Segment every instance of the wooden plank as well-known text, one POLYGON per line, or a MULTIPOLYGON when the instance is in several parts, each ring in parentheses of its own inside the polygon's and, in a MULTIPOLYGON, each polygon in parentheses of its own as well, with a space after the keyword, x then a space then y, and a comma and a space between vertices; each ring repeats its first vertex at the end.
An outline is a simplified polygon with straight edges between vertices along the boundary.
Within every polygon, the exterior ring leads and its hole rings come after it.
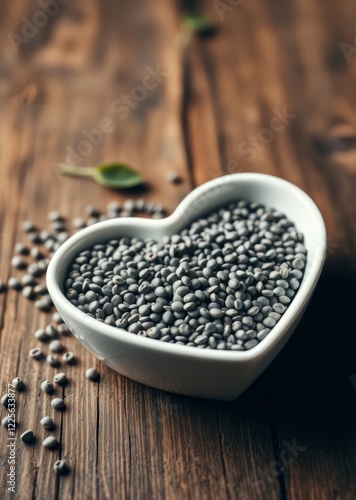
MULTIPOLYGON (((354 232, 349 223, 349 214, 354 212, 355 204, 347 194, 355 191, 355 178, 342 172, 323 157, 316 155, 313 142, 317 117, 326 115, 328 109, 333 110, 332 87, 341 76, 326 72, 322 64, 326 47, 335 52, 339 38, 330 36, 331 29, 338 26, 340 36, 346 23, 343 16, 338 23, 336 13, 330 13, 328 20, 318 24, 315 20, 323 17, 328 11, 317 2, 319 10, 310 3, 298 2, 299 8, 314 9, 306 18, 295 21, 297 7, 287 1, 281 10, 280 3, 274 2, 268 10, 258 2, 245 2, 232 13, 227 12, 222 29, 236 32, 235 45, 227 44, 223 36, 206 49, 205 72, 213 68, 210 79, 211 99, 216 109, 215 118, 225 117, 216 129, 224 130, 222 158, 230 158, 239 170, 254 170, 280 175, 308 190, 320 207, 326 220, 330 237, 329 251, 332 255, 333 264, 328 262, 327 270, 340 259, 341 255, 352 255, 349 242, 354 232), (268 128, 275 107, 280 110, 284 107, 297 116, 265 146, 260 142, 250 156, 240 154, 239 145, 260 134, 263 128, 268 128), (315 79, 306 95, 300 92, 303 82, 303 75, 315 79), (294 62, 308 58, 309 68, 303 71, 294 62), (253 38, 249 36, 252 23, 264 28, 256 31, 253 38), (322 93, 318 88, 319 82, 325 87, 322 93), (300 36, 291 34, 292 26, 300 36), (340 213, 335 212, 335 206, 340 207, 340 213), (295 40, 300 40, 301 46, 296 45, 295 40), (305 33, 306 28, 310 34, 309 39, 305 33)), ((350 397, 352 391, 349 376, 352 371, 352 362, 339 374, 330 358, 326 369, 321 362, 319 348, 329 358, 330 339, 323 347, 325 331, 331 336, 339 327, 330 328, 330 317, 321 320, 332 283, 339 282, 339 287, 345 287, 345 278, 351 271, 352 261, 347 259, 340 276, 328 270, 314 305, 314 314, 304 321, 296 336, 304 334, 296 350, 296 343, 292 341, 270 369, 248 393, 254 399, 260 397, 261 389, 273 398, 274 410, 264 413, 264 421, 268 422, 265 436, 271 435, 273 445, 266 453, 265 461, 262 468, 257 466, 250 476, 249 496, 271 494, 271 485, 279 479, 282 497, 301 498, 331 498, 336 490, 341 498, 351 498, 355 490, 350 470, 354 470, 355 458, 351 447, 344 441, 351 438, 348 432, 333 438, 313 426, 312 434, 294 419, 294 426, 287 424, 295 407, 297 393, 303 410, 302 396, 306 397, 309 405, 317 392, 321 393, 307 413, 308 418, 326 419, 317 411, 331 386, 333 396, 343 408, 354 409, 354 403, 350 397), (299 457, 284 466, 282 459, 287 447, 295 442, 303 451, 295 451, 299 457), (271 390, 267 382, 273 383, 272 372, 276 380, 283 379, 283 373, 290 373, 282 386, 271 390), (315 348, 315 356, 306 359, 305 346, 318 333, 310 349, 315 348), (319 389, 327 369, 331 371, 325 391, 319 389), (306 374, 300 374, 299 366, 310 368, 306 374), (315 383, 311 380, 315 374, 315 368, 320 375, 315 383), (279 474, 272 469, 277 465, 281 469, 279 474)), ((355 293, 348 287, 338 300, 338 304, 354 301, 355 293)), ((192 132, 193 137, 204 148, 204 134, 197 126, 192 132)), ((228 444, 239 438, 238 430, 230 425, 228 444)), ((347 418, 344 411, 332 414, 339 426, 347 418)), ((345 82, 349 81, 352 69, 345 68, 345 82)), ((328 400, 322 407, 324 412, 330 412, 328 400)), ((341 349, 339 364, 346 353, 341 349)), ((263 437, 263 427, 259 425, 259 432, 263 437)), ((318 133, 326 133, 325 126, 318 133)))
MULTIPOLYGON (((1 388, 18 373, 27 381, 27 392, 18 395, 19 432, 31 427, 39 438, 33 447, 17 446, 18 491, 22 498, 152 498, 273 498, 355 498, 355 433, 352 426, 356 397, 350 378, 354 372, 354 342, 351 318, 336 311, 351 311, 356 297, 353 289, 356 212, 353 140, 340 139, 349 146, 340 152, 334 126, 341 123, 351 138, 355 128, 353 80, 356 64, 345 64, 339 53, 341 41, 352 43, 356 17, 351 0, 332 2, 292 0, 283 3, 251 0, 226 11, 220 22, 215 3, 183 3, 179 6, 157 0, 115 3, 108 0, 72 0, 17 54, 4 43, 0 71, 0 169, 4 182, 0 182, 0 276, 6 279, 14 272, 8 268, 15 242, 22 239, 19 223, 28 217, 44 228, 48 210, 59 208, 69 218, 83 214, 86 205, 94 200, 102 210, 108 201, 143 195, 172 211, 191 187, 229 171, 259 171, 276 174, 295 182, 312 195, 324 213, 330 237, 330 255, 323 278, 309 311, 288 346, 261 378, 236 403, 218 403, 165 394, 127 380, 95 360, 74 338, 66 339, 66 346, 76 354, 79 364, 65 369, 71 381, 63 391, 69 409, 62 415, 53 413, 38 384, 56 372, 44 363, 33 363, 26 354, 34 346, 33 331, 50 321, 14 292, 0 296, 0 364, 1 388), (75 150, 81 164, 120 159, 137 166, 149 181, 149 191, 121 194, 100 188, 92 182, 59 177, 53 162, 65 160, 70 147, 75 150), (219 27, 216 37, 203 41, 194 38, 184 58, 174 42, 182 10, 198 8, 214 17, 219 27), (148 89, 142 101, 134 101, 127 113, 116 109, 157 65, 165 72, 155 88, 148 89), (49 453, 40 443, 47 432, 40 428, 39 418, 50 411, 57 419, 56 436, 61 437, 62 448, 49 453), (98 145, 83 152, 84 130, 96 129, 105 118, 113 123, 98 145), (276 107, 281 113, 284 107, 296 117, 264 144, 276 107), (69 459, 71 474, 56 481, 51 467, 58 456, 69 459), (94 365, 101 371, 101 384, 90 384, 84 377, 85 368, 94 365), (179 172, 184 181, 176 187, 164 178, 168 170, 179 172), (289 464, 282 460, 295 441, 300 448, 289 464), (258 144, 247 153, 255 136, 258 144)), ((20 16, 32 19, 39 7, 36 1, 16 3, 6 0, 0 5, 1 36, 21 30, 20 16)), ((5 453, 0 453, 0 482, 5 485, 5 453)))

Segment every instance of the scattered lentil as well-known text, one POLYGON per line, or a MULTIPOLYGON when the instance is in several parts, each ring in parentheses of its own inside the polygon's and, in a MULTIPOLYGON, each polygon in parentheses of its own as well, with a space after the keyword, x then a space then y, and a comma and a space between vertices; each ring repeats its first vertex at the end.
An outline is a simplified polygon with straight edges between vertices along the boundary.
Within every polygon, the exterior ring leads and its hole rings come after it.
POLYGON ((75 229, 80 229, 85 227, 86 226, 85 221, 83 218, 79 217, 73 219, 72 224, 75 229))
POLYGON ((32 275, 28 274, 26 274, 22 276, 21 281, 21 285, 25 287, 30 286, 28 287, 32 287, 36 285, 37 284, 35 279, 32 275))
POLYGON ((15 277, 11 277, 8 282, 9 289, 10 288, 11 288, 15 290, 21 290, 22 288, 22 286, 19 279, 15 277))
POLYGON ((65 408, 65 404, 63 399, 59 398, 54 398, 51 402, 51 406, 54 408, 58 410, 64 410, 65 408))
POLYGON ((48 394, 52 394, 54 392, 54 388, 52 383, 48 380, 46 380, 42 382, 40 387, 42 391, 48 394))
POLYGON ((45 429, 49 430, 54 428, 54 423, 53 419, 49 416, 45 416, 41 419, 40 423, 45 429))
POLYGON ((59 353, 63 352, 65 349, 64 345, 58 340, 54 340, 50 342, 49 347, 49 348, 52 352, 59 353))
POLYGON ((12 421, 9 416, 5 416, 2 420, 2 426, 6 428, 7 430, 11 421, 12 423, 12 421))
POLYGON ((166 174, 166 179, 173 184, 177 184, 181 182, 182 180, 180 176, 177 172, 171 171, 166 174))
POLYGON ((22 224, 22 229, 27 233, 28 233, 32 232, 36 230, 36 228, 32 222, 30 221, 24 221, 22 224))
POLYGON ((12 381, 12 383, 11 383, 14 388, 19 391, 23 390, 25 387, 25 385, 23 381, 20 377, 15 377, 12 381))
POLYGON ((31 286, 25 286, 22 291, 23 296, 27 298, 28 299, 33 299, 35 295, 34 292, 33 287, 31 286))
POLYGON ((68 364, 74 364, 75 362, 75 357, 73 353, 74 352, 68 351, 62 356, 63 361, 68 364))
POLYGON ((63 324, 59 324, 57 328, 57 331, 59 335, 67 335, 69 334, 69 330, 66 324, 62 323, 63 324))
POLYGON ((36 296, 40 295, 44 295, 48 293, 47 287, 43 284, 37 284, 34 288, 34 292, 36 295, 36 296))
POLYGON ((53 321, 57 324, 61 324, 63 321, 59 313, 57 312, 55 312, 52 317, 53 321))
POLYGON ((48 449, 52 449, 58 446, 58 441, 56 437, 52 436, 48 436, 48 437, 44 439, 42 443, 43 447, 47 448, 48 449))
POLYGON ((57 460, 54 464, 53 468, 56 474, 61 475, 65 475, 69 473, 69 469, 68 465, 64 459, 60 459, 62 460, 57 460))
POLYGON ((41 241, 41 239, 39 233, 35 230, 28 232, 28 237, 32 243, 40 243, 41 241))
POLYGON ((40 348, 34 348, 29 351, 29 356, 34 359, 37 360, 41 360, 43 357, 43 355, 40 348))
POLYGON ((49 354, 46 359, 47 363, 51 366, 54 367, 58 367, 60 364, 60 362, 57 355, 55 354, 49 354))
POLYGON ((23 258, 19 256, 14 256, 11 260, 11 266, 17 269, 24 269, 28 266, 27 265, 23 258))
POLYGON ((20 438, 24 443, 29 444, 33 443, 35 439, 34 438, 34 434, 32 430, 28 430, 21 434, 20 438))
POLYGON ((32 249, 30 251, 30 256, 34 259, 39 260, 43 258, 44 257, 41 251, 38 247, 32 247, 32 249))
POLYGON ((45 327, 45 331, 47 335, 50 339, 56 339, 58 336, 58 330, 54 327, 52 325, 48 325, 45 327))
POLYGON ((5 407, 7 408, 8 406, 9 394, 4 394, 1 398, 1 404, 5 407))
MULTIPOLYGON (((35 301, 35 306, 40 310, 45 312, 49 312, 52 308, 52 304, 46 297, 42 297, 41 299, 35 301)), ((35 293, 35 290, 34 291, 35 293)))
POLYGON ((29 250, 28 247, 21 242, 20 242, 15 245, 15 253, 19 254, 20 255, 27 255, 29 254, 29 250))
POLYGON ((57 384, 62 386, 66 384, 67 382, 67 378, 65 373, 63 372, 59 372, 61 373, 57 373, 54 377, 54 382, 57 384))
POLYGON ((92 381, 97 381, 99 378, 99 374, 95 368, 90 368, 86 370, 85 374, 86 378, 87 378, 92 381))

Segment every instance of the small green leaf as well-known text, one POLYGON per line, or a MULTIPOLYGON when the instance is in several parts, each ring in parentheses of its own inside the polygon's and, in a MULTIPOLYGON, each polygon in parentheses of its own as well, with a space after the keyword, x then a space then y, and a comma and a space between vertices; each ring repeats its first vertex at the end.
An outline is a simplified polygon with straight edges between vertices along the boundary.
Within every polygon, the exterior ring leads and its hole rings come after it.
POLYGON ((203 15, 197 14, 190 14, 183 17, 183 26, 190 31, 204 36, 213 34, 215 31, 215 25, 213 21, 208 17, 203 15))
POLYGON ((143 180, 142 176, 135 170, 131 167, 127 165, 119 164, 103 164, 95 169, 94 177, 97 182, 103 185, 114 187, 120 187, 124 188, 133 187, 142 184, 143 180))
POLYGON ((88 176, 93 178, 98 184, 109 187, 116 188, 130 188, 142 184, 143 180, 142 176, 133 168, 127 165, 116 163, 110 163, 106 164, 102 164, 94 167, 80 167, 64 164, 58 164, 61 173, 74 176, 88 176))

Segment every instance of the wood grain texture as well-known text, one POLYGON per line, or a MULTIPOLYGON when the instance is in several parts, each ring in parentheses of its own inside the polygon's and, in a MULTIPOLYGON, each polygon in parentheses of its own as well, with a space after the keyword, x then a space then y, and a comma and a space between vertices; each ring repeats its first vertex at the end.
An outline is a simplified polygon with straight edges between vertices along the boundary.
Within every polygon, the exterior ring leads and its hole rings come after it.
MULTIPOLYGON (((2 393, 16 374, 26 381, 26 391, 17 395, 18 434, 30 427, 38 437, 34 447, 16 443, 17 494, 12 498, 101 499, 265 499, 320 500, 356 498, 356 396, 355 329, 352 314, 355 302, 356 246, 356 96, 354 90, 356 71, 356 53, 347 61, 339 44, 354 46, 356 11, 352 0, 267 0, 245 0, 235 7, 227 1, 166 2, 162 0, 113 1, 107 0, 71 0, 63 4, 49 21, 15 51, 9 40, 9 33, 21 35, 25 18, 32 22, 42 9, 35 0, 3 0, 0 5, 0 279, 7 280, 14 272, 9 265, 15 243, 24 239, 20 226, 26 218, 45 228, 48 210, 59 209, 69 220, 84 213, 85 205, 93 202, 102 210, 111 199, 125 200, 125 195, 103 189, 89 180, 60 177, 53 164, 66 159, 69 147, 81 152, 80 165, 119 159, 137 166, 148 180, 149 190, 132 195, 158 201, 171 211, 194 186, 228 172, 256 171, 274 174, 294 182, 312 196, 324 214, 329 236, 329 250, 325 270, 309 309, 288 345, 261 378, 234 403, 203 401, 160 392, 123 378, 94 359, 74 338, 68 337, 65 343, 77 356, 78 364, 66 369, 70 383, 56 394, 63 394, 69 408, 62 414, 54 413, 38 386, 44 378, 53 378, 54 368, 30 360, 27 353, 35 345, 33 331, 51 321, 17 293, 0 294, 0 372, 2 393), (183 55, 175 43, 181 13, 189 8, 210 15, 217 23, 216 37, 205 39, 194 38, 183 55), (41 441, 49 433, 39 426, 41 416, 52 413, 57 423, 54 435, 61 439, 61 448, 51 452, 42 448, 41 441), (84 150, 85 132, 99 127, 104 119, 112 124, 95 147, 84 150), (59 456, 68 459, 72 474, 56 480, 52 467, 59 456), (143 97, 138 89, 151 71, 163 72, 143 97), (95 365, 102 375, 100 384, 89 383, 84 376, 85 368, 95 365), (166 171, 178 171, 184 181, 175 187, 164 180, 166 171), (123 112, 124 95, 137 95, 123 112), (290 118, 275 120, 286 112, 290 118)), ((6 491, 7 458, 5 430, 0 431, 0 498, 11 498, 6 491)))

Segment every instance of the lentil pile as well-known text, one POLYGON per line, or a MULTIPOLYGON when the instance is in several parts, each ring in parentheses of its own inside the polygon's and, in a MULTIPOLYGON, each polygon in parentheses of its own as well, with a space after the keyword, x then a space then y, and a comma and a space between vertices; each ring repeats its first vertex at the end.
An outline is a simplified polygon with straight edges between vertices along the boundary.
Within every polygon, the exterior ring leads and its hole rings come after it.
POLYGON ((228 205, 194 222, 179 233, 166 238, 160 243, 152 239, 143 240, 124 237, 97 244, 79 254, 71 265, 64 285, 66 297, 81 311, 97 320, 141 336, 198 348, 240 351, 251 349, 266 337, 285 312, 299 288, 306 264, 307 252, 303 242, 303 236, 284 214, 260 204, 241 201, 228 205))

